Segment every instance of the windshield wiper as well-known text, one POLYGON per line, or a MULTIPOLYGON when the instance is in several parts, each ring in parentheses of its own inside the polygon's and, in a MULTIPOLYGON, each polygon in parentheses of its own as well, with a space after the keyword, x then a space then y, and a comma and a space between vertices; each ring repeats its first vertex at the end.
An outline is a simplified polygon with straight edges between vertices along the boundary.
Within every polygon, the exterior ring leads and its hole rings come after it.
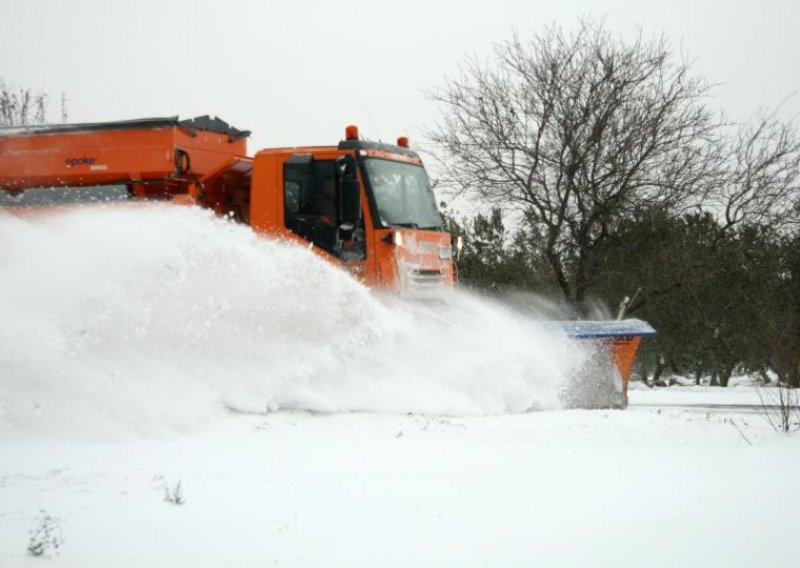
POLYGON ((440 224, 441 225, 436 225, 421 227, 418 228, 421 230, 435 230, 442 231, 444 230, 444 226, 440 224))
POLYGON ((392 228, 393 227, 401 227, 406 228, 419 229, 418 224, 416 223, 410 222, 406 222, 404 223, 391 223, 392 228))

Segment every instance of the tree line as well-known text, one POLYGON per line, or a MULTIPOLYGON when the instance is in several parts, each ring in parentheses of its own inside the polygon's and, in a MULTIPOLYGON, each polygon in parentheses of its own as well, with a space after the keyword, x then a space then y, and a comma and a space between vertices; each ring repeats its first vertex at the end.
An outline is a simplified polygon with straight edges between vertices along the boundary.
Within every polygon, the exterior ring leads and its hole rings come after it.
POLYGON ((593 20, 583 20, 573 32, 553 26, 525 41, 516 36, 496 46, 492 61, 466 60, 460 74, 429 94, 443 108, 439 122, 428 133, 440 162, 438 183, 451 193, 466 195, 489 212, 466 218, 451 218, 452 229, 466 235, 466 246, 460 268, 462 283, 490 294, 526 290, 557 300, 572 317, 594 317, 600 304, 606 306, 606 316, 615 317, 623 304, 625 315, 647 319, 661 334, 644 345, 642 361, 652 380, 668 369, 725 386, 735 372, 752 372, 800 387, 800 223, 800 139, 796 122, 781 120, 776 112, 763 112, 747 123, 734 123, 713 106, 713 85, 693 71, 691 62, 663 37, 623 40, 593 20))

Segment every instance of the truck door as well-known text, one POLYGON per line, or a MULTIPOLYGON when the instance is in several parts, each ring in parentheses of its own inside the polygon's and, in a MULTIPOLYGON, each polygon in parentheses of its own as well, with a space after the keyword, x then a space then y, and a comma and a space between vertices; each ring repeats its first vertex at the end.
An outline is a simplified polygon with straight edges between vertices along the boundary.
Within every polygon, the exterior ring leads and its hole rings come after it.
POLYGON ((336 172, 334 160, 315 160, 309 155, 296 155, 287 160, 284 171, 284 192, 285 222, 287 229, 329 253, 336 255, 337 251, 336 172))
POLYGON ((360 190, 345 182, 357 178, 355 160, 339 159, 315 159, 309 154, 302 155, 298 154, 289 158, 284 165, 284 215, 286 228, 299 236, 340 259, 360 278, 366 269, 364 265, 367 255, 363 210, 359 207, 353 212, 353 198, 360 203, 360 190))

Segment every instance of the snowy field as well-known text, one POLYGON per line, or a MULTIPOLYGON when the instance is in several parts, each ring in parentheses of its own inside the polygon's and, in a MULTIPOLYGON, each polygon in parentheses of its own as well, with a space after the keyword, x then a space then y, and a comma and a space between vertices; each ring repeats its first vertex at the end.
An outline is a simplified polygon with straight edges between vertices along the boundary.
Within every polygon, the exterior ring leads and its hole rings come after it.
POLYGON ((800 502, 800 435, 778 435, 765 419, 755 387, 633 389, 628 410, 562 410, 558 388, 586 355, 563 338, 549 335, 497 307, 465 296, 436 312, 376 300, 366 290, 305 252, 257 239, 244 230, 194 210, 157 207, 74 213, 51 218, 23 220, 0 216, 0 568, 23 566, 798 566, 796 532, 800 502), (37 558, 25 553, 34 531, 46 524, 60 546, 37 558))
POLYGON ((318 414, 286 410, 263 416, 229 415, 188 433, 107 441, 14 436, 2 440, 0 467, 0 566, 280 566, 711 566, 797 566, 796 531, 800 497, 793 488, 800 475, 800 436, 778 436, 759 415, 732 411, 702 412, 676 408, 638 409, 635 390, 631 409, 623 411, 548 411, 514 415, 454 418, 360 413, 318 414), (47 560, 26 556, 26 546, 42 509, 58 519, 63 540, 59 555, 47 560), (173 489, 179 480, 185 503, 178 506, 164 501, 165 486, 173 489))

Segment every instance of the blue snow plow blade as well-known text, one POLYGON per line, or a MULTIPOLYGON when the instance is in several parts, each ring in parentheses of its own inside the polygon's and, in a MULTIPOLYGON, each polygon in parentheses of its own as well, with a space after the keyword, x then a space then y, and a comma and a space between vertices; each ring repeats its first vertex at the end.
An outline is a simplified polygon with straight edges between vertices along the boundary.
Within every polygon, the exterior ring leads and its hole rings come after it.
POLYGON ((575 339, 609 339, 633 337, 654 337, 658 334, 655 329, 645 321, 637 319, 627 319, 625 320, 587 321, 568 321, 550 322, 557 329, 567 334, 568 337, 575 339))

